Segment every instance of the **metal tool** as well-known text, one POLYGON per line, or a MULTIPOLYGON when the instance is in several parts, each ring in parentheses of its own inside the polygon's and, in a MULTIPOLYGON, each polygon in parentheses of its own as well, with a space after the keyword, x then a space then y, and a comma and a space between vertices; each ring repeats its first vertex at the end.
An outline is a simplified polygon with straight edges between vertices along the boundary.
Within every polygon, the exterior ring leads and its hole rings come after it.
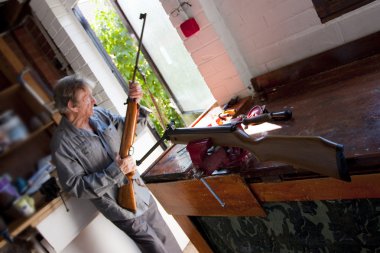
POLYGON ((205 186, 209 191, 212 194, 222 207, 225 207, 225 204, 219 197, 207 182, 203 177, 202 178, 203 172, 198 170, 194 173, 194 176, 195 178, 200 180, 205 186))

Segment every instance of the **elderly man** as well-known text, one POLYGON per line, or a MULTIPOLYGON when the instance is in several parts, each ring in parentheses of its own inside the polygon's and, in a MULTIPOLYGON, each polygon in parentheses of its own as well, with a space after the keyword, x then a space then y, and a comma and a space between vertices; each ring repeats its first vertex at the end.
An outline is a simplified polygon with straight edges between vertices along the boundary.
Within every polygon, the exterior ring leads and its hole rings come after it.
MULTIPOLYGON (((54 90, 54 97, 57 108, 63 117, 53 137, 51 145, 53 161, 56 165, 60 182, 63 189, 78 198, 89 199, 102 214, 133 239, 142 252, 167 252, 172 253, 181 252, 180 247, 158 211, 157 206, 149 191, 136 171, 133 179, 137 208, 136 214, 131 212, 119 206, 116 200, 118 189, 121 185, 129 183, 125 175, 137 169, 132 156, 122 159, 118 154, 125 119, 99 107, 94 107, 96 102, 92 94, 89 81, 76 75, 61 78, 57 83, 54 90)), ((129 97, 140 100, 142 96, 142 88, 136 84, 130 84, 129 97)), ((137 133, 141 132, 142 128, 146 123, 146 116, 143 112, 139 114, 137 133)))

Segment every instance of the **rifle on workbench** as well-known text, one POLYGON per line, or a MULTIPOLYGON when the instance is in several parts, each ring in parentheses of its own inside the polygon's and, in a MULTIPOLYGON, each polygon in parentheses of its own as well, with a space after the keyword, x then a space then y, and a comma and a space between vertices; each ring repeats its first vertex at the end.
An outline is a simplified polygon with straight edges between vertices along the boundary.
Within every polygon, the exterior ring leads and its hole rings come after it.
POLYGON ((291 117, 291 111, 283 111, 285 112, 266 113, 250 118, 245 118, 241 120, 219 126, 195 128, 175 128, 173 123, 169 124, 161 139, 139 160, 137 161, 137 165, 141 164, 164 140, 169 140, 175 144, 187 144, 193 141, 209 138, 215 146, 230 147, 238 147, 250 151, 260 162, 271 161, 282 162, 290 165, 294 167, 314 172, 326 176, 332 177, 346 181, 351 181, 343 152, 343 145, 332 142, 324 138, 315 136, 280 136, 270 135, 258 138, 254 138, 249 135, 241 128, 241 124, 246 125, 265 122, 271 120, 279 120, 291 117))

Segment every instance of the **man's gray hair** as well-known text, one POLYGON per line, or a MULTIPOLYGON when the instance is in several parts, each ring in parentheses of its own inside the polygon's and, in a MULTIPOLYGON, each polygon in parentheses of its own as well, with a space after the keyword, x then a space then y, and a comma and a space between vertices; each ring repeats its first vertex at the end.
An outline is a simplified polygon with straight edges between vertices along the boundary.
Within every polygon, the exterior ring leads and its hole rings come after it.
POLYGON ((71 100, 74 104, 77 103, 76 98, 76 93, 78 90, 82 90, 87 87, 91 89, 93 83, 88 79, 76 74, 72 75, 69 75, 58 80, 54 88, 54 97, 55 105, 58 110, 61 114, 65 114, 67 111, 68 102, 71 100))

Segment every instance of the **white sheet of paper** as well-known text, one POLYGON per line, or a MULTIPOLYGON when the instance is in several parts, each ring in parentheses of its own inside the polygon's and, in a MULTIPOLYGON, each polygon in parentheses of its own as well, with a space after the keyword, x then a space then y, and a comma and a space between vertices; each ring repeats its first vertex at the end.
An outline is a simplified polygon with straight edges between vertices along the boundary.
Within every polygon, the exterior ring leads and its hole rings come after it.
POLYGON ((249 125, 247 129, 244 128, 246 127, 243 127, 244 131, 249 135, 260 134, 258 133, 263 133, 277 129, 279 129, 282 127, 280 126, 272 123, 266 122, 263 123, 255 125, 249 125))

